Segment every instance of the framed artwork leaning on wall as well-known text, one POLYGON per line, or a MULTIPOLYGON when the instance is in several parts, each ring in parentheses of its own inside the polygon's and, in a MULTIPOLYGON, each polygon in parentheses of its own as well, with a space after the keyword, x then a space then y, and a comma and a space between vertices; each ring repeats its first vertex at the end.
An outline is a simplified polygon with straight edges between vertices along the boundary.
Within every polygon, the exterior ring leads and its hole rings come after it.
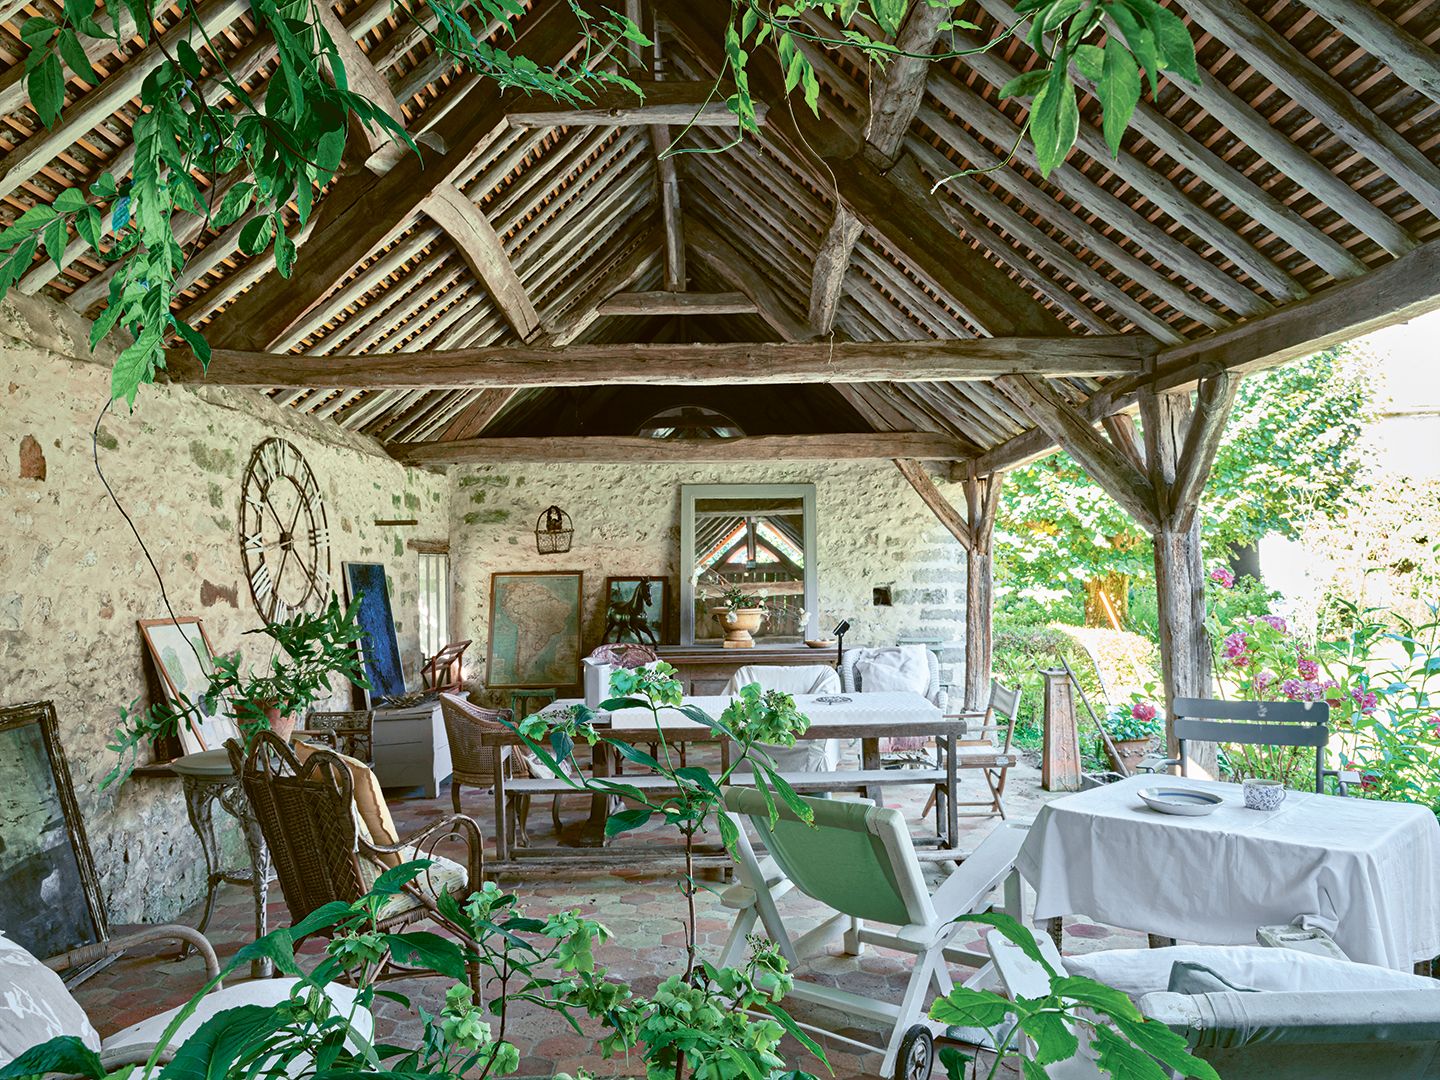
POLYGON ((666 577, 608 577, 605 586, 605 625, 601 643, 633 643, 655 646, 669 643, 669 583, 666 577))
POLYGON ((581 641, 581 610, 583 599, 583 572, 571 571, 495 573, 491 575, 490 619, 487 646, 487 686, 492 689, 548 688, 577 685, 580 681, 581 641))
POLYGON ((202 697, 209 688, 214 667, 213 650, 200 620, 192 616, 173 619, 138 620, 137 624, 160 679, 161 687, 168 701, 179 704, 182 696, 195 707, 195 714, 180 725, 179 736, 185 754, 221 749, 228 738, 240 738, 233 705, 228 699, 218 703, 215 712, 208 712, 202 697))
POLYGON ((0 821, 3 825, 4 843, 0 845, 0 927, 6 936, 39 958, 46 959, 109 938, 106 916, 89 846, 58 731, 58 722, 52 701, 41 701, 0 708, 0 821))

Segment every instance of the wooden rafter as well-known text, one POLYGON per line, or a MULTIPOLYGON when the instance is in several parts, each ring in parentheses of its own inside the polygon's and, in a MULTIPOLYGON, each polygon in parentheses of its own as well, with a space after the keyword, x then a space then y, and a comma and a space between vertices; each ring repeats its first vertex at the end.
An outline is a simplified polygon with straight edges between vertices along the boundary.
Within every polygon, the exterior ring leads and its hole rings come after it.
POLYGON ((419 207, 447 232, 477 279, 483 283, 516 332, 524 341, 534 337, 540 326, 539 316, 511 264, 503 244, 488 219, 466 195, 450 184, 440 184, 426 197, 419 207))
POLYGON ((945 527, 967 551, 973 547, 973 536, 969 525, 948 501, 918 460, 911 458, 897 458, 895 464, 905 479, 945 527))
POLYGON ((757 304, 743 292, 710 293, 657 291, 658 292, 614 293, 600 303, 598 313, 603 316, 630 315, 696 315, 719 314, 757 314, 757 304))
MULTIPOLYGON (((668 125, 734 128, 739 120, 724 102, 735 90, 710 82, 636 81, 643 92, 643 101, 626 88, 591 91, 590 101, 579 105, 536 97, 519 98, 507 111, 506 120, 512 127, 539 128, 590 126, 629 126, 668 125)), ((763 102, 756 102, 756 119, 762 119, 767 107, 763 102)))
POLYGON ((1153 343, 1134 335, 1054 339, 991 338, 954 341, 689 344, 685 345, 573 345, 562 349, 511 346, 404 354, 303 356, 214 349, 208 368, 203 368, 187 347, 167 353, 167 371, 172 382, 269 387, 335 386, 382 388, 565 386, 620 384, 701 384, 864 382, 994 379, 1007 374, 1039 373, 1090 376, 1139 372, 1154 353, 1153 343))
POLYGON ((469 439, 464 441, 423 444, 392 444, 387 449, 397 460, 410 465, 583 462, 591 464, 672 463, 714 464, 800 460, 888 460, 897 457, 948 461, 962 455, 962 444, 948 437, 927 433, 847 433, 832 435, 769 436, 698 440, 676 440, 615 436, 469 439))

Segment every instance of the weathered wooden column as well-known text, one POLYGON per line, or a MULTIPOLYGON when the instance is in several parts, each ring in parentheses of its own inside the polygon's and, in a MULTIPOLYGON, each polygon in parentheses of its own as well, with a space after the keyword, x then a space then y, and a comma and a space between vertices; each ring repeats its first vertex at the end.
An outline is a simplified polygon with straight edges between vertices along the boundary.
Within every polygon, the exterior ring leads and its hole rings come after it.
MULTIPOLYGON (((1200 383, 1193 416, 1188 393, 1155 394, 1146 388, 1139 397, 1145 444, 1142 451, 1129 416, 1106 417, 1107 440, 1042 379, 1030 376, 1005 376, 996 381, 1029 417, 1076 460, 1090 477, 1124 508, 1154 539, 1160 626, 1160 647, 1167 716, 1176 697, 1209 697, 1211 692, 1210 652, 1204 628, 1204 573, 1201 552, 1199 502, 1238 388, 1238 380, 1226 371, 1200 383)), ((1190 758, 1213 776, 1216 754, 1212 746, 1191 745, 1190 758)), ((1171 754, 1178 750, 1171 722, 1167 733, 1171 754)))
POLYGON ((963 711, 983 712, 988 706, 992 665, 993 580, 991 558, 993 533, 1003 472, 997 472, 979 476, 972 469, 965 482, 967 517, 963 519, 941 492, 919 462, 913 459, 896 459, 895 463, 903 475, 938 519, 967 551, 967 616, 965 689, 963 711))
POLYGON ((1003 473, 994 473, 984 477, 977 476, 972 463, 965 485, 971 543, 967 548, 966 654, 964 711, 982 712, 988 707, 993 664, 993 577, 992 556, 994 527, 1003 473))
POLYGON ((1048 791, 1077 791, 1081 785, 1082 765, 1078 739, 1078 727, 1074 698, 1074 687, 1068 670, 1043 670, 1044 686, 1043 738, 1041 773, 1041 787, 1048 791))

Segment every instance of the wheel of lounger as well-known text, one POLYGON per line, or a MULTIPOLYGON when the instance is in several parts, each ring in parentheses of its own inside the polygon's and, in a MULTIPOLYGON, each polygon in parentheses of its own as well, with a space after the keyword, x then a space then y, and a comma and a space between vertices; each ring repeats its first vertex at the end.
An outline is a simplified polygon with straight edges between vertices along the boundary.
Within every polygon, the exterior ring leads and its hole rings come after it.
POLYGON ((933 1066, 935 1055, 933 1034, 926 1025, 918 1024, 908 1029, 902 1039, 896 1060, 894 1080, 929 1080, 933 1066))

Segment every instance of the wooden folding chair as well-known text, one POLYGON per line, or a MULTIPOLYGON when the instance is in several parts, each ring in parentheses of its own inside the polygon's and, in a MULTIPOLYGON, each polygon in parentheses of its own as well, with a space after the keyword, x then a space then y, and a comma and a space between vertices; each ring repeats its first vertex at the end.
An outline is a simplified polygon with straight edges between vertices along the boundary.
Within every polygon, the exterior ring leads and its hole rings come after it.
MULTIPOLYGON (((843 935, 846 954, 858 954, 866 943, 911 954, 916 958, 900 1005, 797 979, 787 997, 823 1005, 893 1026, 886 1045, 882 1076, 925 1080, 933 1063, 934 1037, 947 1029, 924 1016, 928 989, 947 995, 954 986, 945 961, 984 969, 982 956, 949 945, 962 926, 957 916, 986 909, 991 892, 1003 882, 1005 911, 1019 918, 1021 890, 1014 862, 1026 835, 1026 826, 1000 825, 933 893, 926 887, 903 814, 864 801, 803 799, 814 812, 814 827, 801 821, 787 805, 778 804, 779 818, 772 829, 765 797, 753 788, 726 787, 724 806, 740 832, 735 865, 739 882, 724 893, 721 902, 737 914, 718 966, 734 966, 742 960, 757 920, 793 969, 803 957, 822 952, 831 940, 843 935), (836 913, 813 930, 791 939, 775 901, 793 888, 831 908, 836 913), (749 816, 754 833, 763 839, 770 856, 758 861, 740 817, 749 816), (895 927, 893 931, 871 928, 870 922, 895 927)), ((982 969, 967 985, 989 976, 982 969)), ((828 1037, 851 1041, 826 1031, 828 1037)))
MULTIPOLYGON (((1011 748, 1021 695, 1020 687, 1007 688, 992 679, 990 699, 985 714, 953 714, 983 718, 984 724, 967 729, 967 738, 957 741, 956 770, 981 769, 991 794, 990 800, 957 802, 957 807, 985 807, 984 811, 961 811, 958 816, 995 817, 1005 818, 1003 799, 1009 767, 1018 762, 1018 756, 1011 748), (999 742, 1002 729, 1004 733, 1003 745, 999 742), (995 722, 1001 717, 1007 718, 1005 723, 995 722)), ((943 784, 937 784, 922 812, 927 814, 936 804, 938 794, 952 797, 943 784)))

